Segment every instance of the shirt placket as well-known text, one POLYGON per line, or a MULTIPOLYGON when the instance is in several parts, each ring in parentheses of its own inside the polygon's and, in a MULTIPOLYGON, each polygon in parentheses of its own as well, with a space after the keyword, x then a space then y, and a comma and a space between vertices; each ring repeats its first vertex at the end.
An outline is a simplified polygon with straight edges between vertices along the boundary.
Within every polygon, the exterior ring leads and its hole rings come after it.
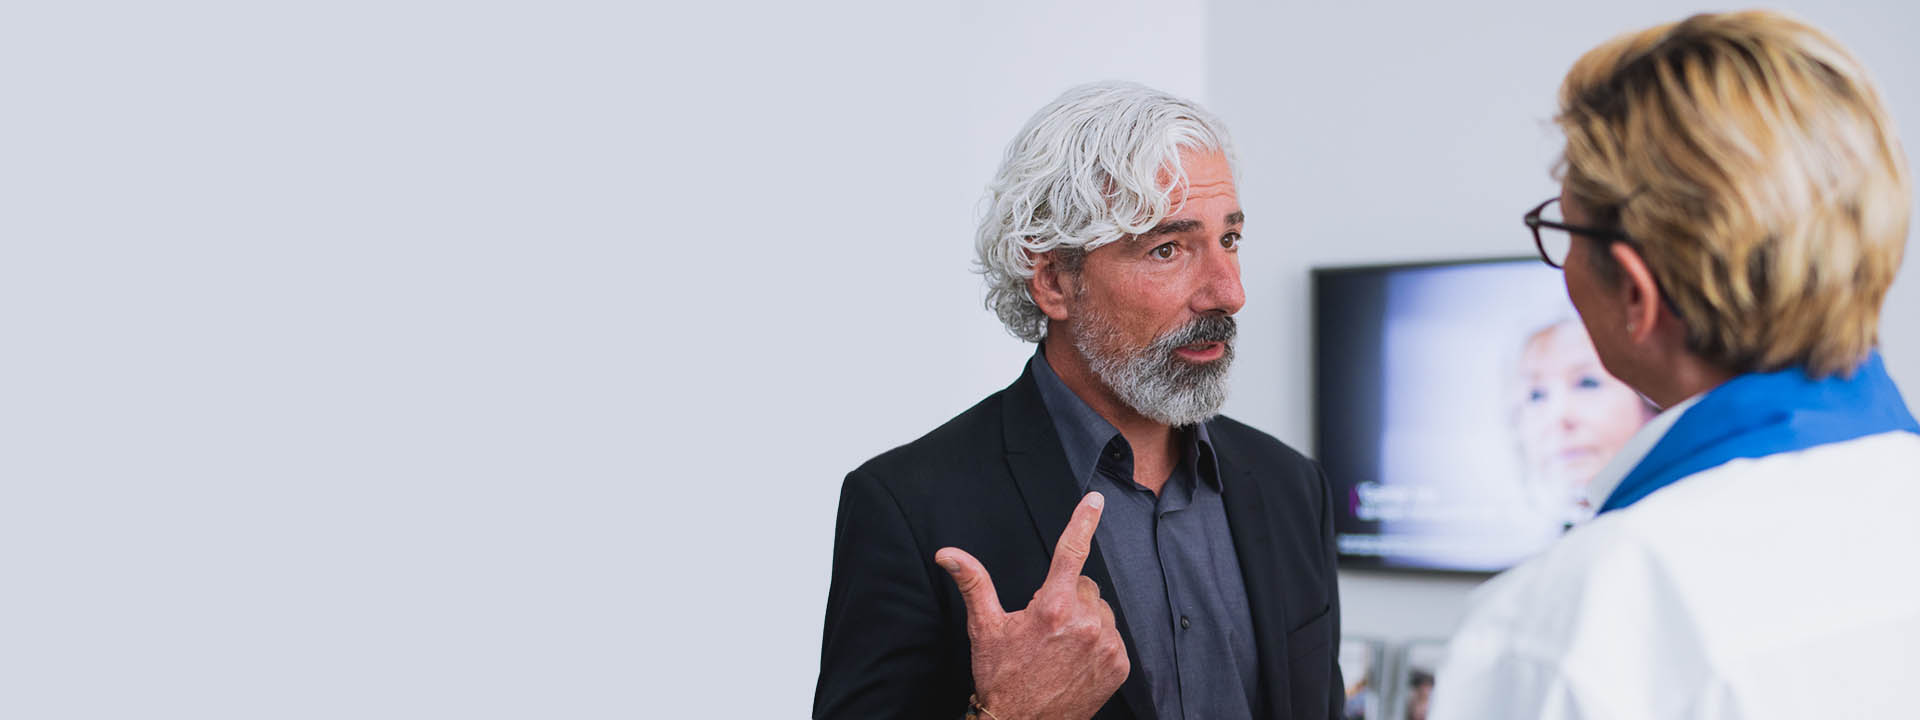
POLYGON ((1179 532, 1180 514, 1190 502, 1190 490, 1177 471, 1162 488, 1153 513, 1155 548, 1166 592, 1173 638, 1173 655, 1183 717, 1187 698, 1192 697, 1199 679, 1191 677, 1194 664, 1187 661, 1193 656, 1194 633, 1200 618, 1194 617, 1198 610, 1185 577, 1177 568, 1181 549, 1179 532))

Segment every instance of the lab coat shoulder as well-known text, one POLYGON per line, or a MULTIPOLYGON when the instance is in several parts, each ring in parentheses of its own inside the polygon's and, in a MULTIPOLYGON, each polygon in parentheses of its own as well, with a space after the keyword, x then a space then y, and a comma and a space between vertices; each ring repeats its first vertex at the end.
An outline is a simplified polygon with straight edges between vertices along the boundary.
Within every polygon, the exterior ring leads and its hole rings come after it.
MULTIPOLYGON (((1899 675, 1901 639, 1920 639, 1920 565, 1902 561, 1907 548, 1920 547, 1920 527, 1911 522, 1863 521, 1863 510, 1920 507, 1920 435, 1892 433, 1762 458, 1735 460, 1693 476, 1574 530, 1545 552, 1482 586, 1440 672, 1433 701, 1434 718, 1691 718, 1790 717, 1803 688, 1849 686, 1875 672, 1899 675)), ((1883 700, 1855 690, 1838 702, 1875 706, 1883 700)), ((1814 692, 1819 708, 1834 708, 1833 694, 1814 692)))
POLYGON ((1434 717, 1551 718, 1666 717, 1682 706, 1711 701, 1719 693, 1712 678, 1699 671, 1707 667, 1690 605, 1656 550, 1658 529, 1625 513, 1612 513, 1572 532, 1551 549, 1491 581, 1476 592, 1471 613, 1454 639, 1436 685, 1434 717))

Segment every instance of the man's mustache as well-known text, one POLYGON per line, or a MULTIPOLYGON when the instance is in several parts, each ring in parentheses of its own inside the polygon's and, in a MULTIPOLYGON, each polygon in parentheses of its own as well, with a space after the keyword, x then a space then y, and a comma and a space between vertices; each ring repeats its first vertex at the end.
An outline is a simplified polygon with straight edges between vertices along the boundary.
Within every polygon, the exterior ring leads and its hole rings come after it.
POLYGON ((1237 323, 1233 317, 1225 315, 1208 315, 1199 318, 1188 324, 1166 334, 1153 344, 1155 349, 1170 351, 1174 348, 1194 344, 1215 342, 1230 343, 1237 336, 1237 323))

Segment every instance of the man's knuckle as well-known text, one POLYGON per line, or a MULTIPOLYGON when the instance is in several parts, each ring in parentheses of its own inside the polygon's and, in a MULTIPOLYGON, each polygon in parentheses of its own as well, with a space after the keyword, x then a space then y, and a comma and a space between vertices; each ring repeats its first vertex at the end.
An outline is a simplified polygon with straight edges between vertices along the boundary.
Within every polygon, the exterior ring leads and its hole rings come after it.
POLYGON ((1052 617, 1063 622, 1070 622, 1080 613, 1076 612, 1079 599, 1071 594, 1062 594, 1049 597, 1044 605, 1052 617))
POLYGON ((1067 629, 1074 637, 1095 643, 1096 645, 1104 640, 1105 629, 1102 623, 1095 618, 1084 615, 1077 615, 1070 620, 1067 629))

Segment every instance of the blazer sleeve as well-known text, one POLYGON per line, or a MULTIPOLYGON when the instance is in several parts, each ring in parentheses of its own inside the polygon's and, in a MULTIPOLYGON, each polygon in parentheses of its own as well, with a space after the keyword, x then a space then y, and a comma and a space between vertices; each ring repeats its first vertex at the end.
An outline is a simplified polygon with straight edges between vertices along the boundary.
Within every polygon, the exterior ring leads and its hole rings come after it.
POLYGON ((942 599, 930 574, 932 549, 918 547, 905 512, 891 492, 873 476, 857 469, 846 478, 840 499, 818 679, 812 714, 815 719, 903 717, 959 717, 964 711, 968 670, 942 667, 952 657, 942 649, 942 599))
POLYGON ((1332 651, 1328 660, 1331 664, 1329 709, 1331 720, 1341 720, 1346 701, 1345 684, 1338 658, 1342 635, 1338 581, 1338 553, 1335 532, 1335 509, 1331 484, 1317 460, 1313 465, 1321 487, 1322 502, 1320 516, 1321 528, 1320 535, 1323 545, 1325 576, 1323 581, 1328 590, 1332 615, 1332 651))

